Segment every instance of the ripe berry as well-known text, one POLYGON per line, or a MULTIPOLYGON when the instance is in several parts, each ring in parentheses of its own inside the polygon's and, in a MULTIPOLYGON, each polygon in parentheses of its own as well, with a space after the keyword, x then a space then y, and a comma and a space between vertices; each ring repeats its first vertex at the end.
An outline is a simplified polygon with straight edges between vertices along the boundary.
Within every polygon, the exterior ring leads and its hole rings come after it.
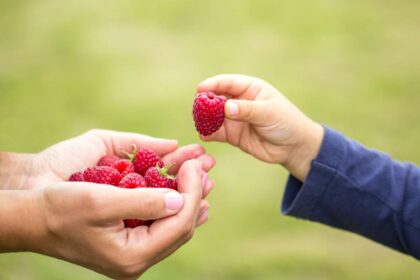
POLYGON ((85 170, 83 174, 85 181, 94 183, 107 184, 111 185, 118 186, 119 183, 121 179, 121 174, 115 169, 108 166, 94 166, 96 167, 91 167, 85 170))
POLYGON ((224 120, 224 105, 226 101, 226 97, 222 96, 218 96, 211 92, 200 92, 196 97, 194 101, 193 108, 193 116, 195 124, 196 129, 201 135, 205 136, 210 135, 217 131, 222 125, 224 120))
POLYGON ((106 166, 113 167, 113 166, 116 162, 120 160, 120 158, 114 155, 109 155, 102 157, 99 161, 97 165, 100 166, 106 166))
POLYGON ((170 184, 169 182, 168 188, 169 188, 173 189, 177 191, 178 189, 178 182, 176 178, 172 179, 170 179, 170 184))
POLYGON ((173 176, 168 174, 168 170, 172 167, 172 165, 165 167, 160 167, 157 165, 156 167, 152 167, 148 169, 144 177, 149 187, 160 188, 171 188, 173 185, 172 180, 174 180, 173 176))
POLYGON ((72 174, 69 179, 68 181, 73 182, 81 182, 85 181, 84 177, 82 172, 77 172, 73 174, 72 174))
POLYGON ((116 169, 121 173, 122 177, 123 177, 128 174, 131 173, 135 172, 134 166, 132 162, 130 160, 126 159, 120 159, 114 163, 112 167, 116 169))
POLYGON ((122 180, 120 181, 118 186, 122 188, 134 188, 147 187, 147 184, 144 178, 140 175, 136 173, 129 173, 125 176, 124 176, 122 180))
POLYGON ((134 166, 136 172, 144 176, 146 172, 149 168, 154 167, 158 165, 159 167, 163 167, 164 165, 160 158, 153 150, 146 148, 141 148, 135 155, 135 157, 133 162, 134 166))
POLYGON ((144 225, 144 222, 142 220, 134 219, 126 219, 125 221, 124 219, 124 224, 126 228, 134 228, 138 226, 144 225))

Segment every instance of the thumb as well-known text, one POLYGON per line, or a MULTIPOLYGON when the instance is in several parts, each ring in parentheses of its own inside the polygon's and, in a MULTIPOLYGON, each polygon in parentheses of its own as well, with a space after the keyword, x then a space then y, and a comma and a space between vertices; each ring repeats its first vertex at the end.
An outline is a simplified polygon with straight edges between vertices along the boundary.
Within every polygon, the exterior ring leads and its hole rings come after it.
POLYGON ((247 122, 257 125, 262 125, 266 124, 269 120, 268 116, 269 111, 264 101, 240 100, 228 100, 225 104, 225 117, 229 119, 238 121, 247 122))
POLYGON ((134 189, 126 189, 111 187, 109 189, 101 191, 99 200, 102 206, 101 213, 99 220, 112 221, 123 219, 132 219, 151 220, 158 219, 176 214, 183 207, 184 201, 182 195, 175 191, 168 189, 142 188, 134 189))

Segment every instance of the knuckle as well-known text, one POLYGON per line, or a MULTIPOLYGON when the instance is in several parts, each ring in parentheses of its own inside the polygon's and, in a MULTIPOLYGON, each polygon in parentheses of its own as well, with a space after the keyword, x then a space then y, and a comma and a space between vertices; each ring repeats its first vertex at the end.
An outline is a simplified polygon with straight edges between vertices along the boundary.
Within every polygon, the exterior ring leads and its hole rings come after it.
POLYGON ((181 239, 185 242, 186 242, 192 239, 194 232, 194 227, 193 223, 188 222, 183 225, 180 230, 181 239))
POLYGON ((100 134, 102 130, 95 128, 89 130, 84 134, 89 135, 96 135, 100 134))
POLYGON ((106 206, 105 199, 100 195, 91 189, 86 189, 80 199, 80 202, 86 212, 91 213, 96 217, 99 219, 103 218, 102 216, 107 214, 102 210, 106 208, 106 206))
POLYGON ((184 238, 184 242, 188 242, 192 239, 194 234, 193 230, 192 230, 187 233, 189 234, 186 234, 184 238))
POLYGON ((250 105, 252 104, 246 103, 248 104, 244 104, 244 118, 247 120, 251 119, 253 117, 254 113, 254 106, 250 105))
POLYGON ((143 270, 143 266, 137 262, 136 258, 131 254, 126 252, 126 248, 116 245, 115 250, 112 251, 112 255, 109 255, 109 263, 111 263, 114 269, 121 278, 125 278, 129 279, 133 278, 137 279, 143 270))
POLYGON ((153 218, 157 215, 158 209, 157 209, 159 204, 154 197, 147 195, 146 195, 142 197, 140 201, 140 208, 139 215, 140 213, 142 217, 139 218, 153 218))
POLYGON ((86 189, 86 191, 84 191, 82 197, 81 196, 81 201, 83 204, 84 205, 91 209, 94 209, 100 207, 99 202, 100 201, 98 197, 95 193, 95 192, 89 189, 86 189))

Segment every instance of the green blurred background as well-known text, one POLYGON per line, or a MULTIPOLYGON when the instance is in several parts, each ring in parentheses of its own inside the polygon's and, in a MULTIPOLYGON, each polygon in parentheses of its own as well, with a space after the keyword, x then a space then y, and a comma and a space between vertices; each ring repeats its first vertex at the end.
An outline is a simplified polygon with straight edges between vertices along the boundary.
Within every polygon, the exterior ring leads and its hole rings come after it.
MULTIPOLYGON (((191 108, 195 87, 201 80, 217 73, 243 73, 261 77, 276 86, 312 118, 337 129, 369 146, 386 151, 398 159, 420 163, 419 143, 420 139, 420 58, 419 53, 420 35, 420 0, 335 1, 331 0, 259 1, 232 0, 192 1, 114 1, 0 0, 0 150, 36 152, 56 142, 95 127, 138 132, 162 137, 177 138, 183 144, 200 141, 193 127, 191 108)), ((218 159, 218 165, 211 174, 218 184, 210 198, 212 206, 210 222, 197 231, 193 240, 171 257, 147 272, 143 279, 420 279, 420 268, 416 261, 358 236, 311 223, 281 216, 279 209, 287 173, 279 167, 262 163, 229 146, 215 143, 204 143, 206 149, 218 159)), ((24 253, 0 255, 0 279, 105 279, 99 275, 68 263, 37 255, 24 253)))

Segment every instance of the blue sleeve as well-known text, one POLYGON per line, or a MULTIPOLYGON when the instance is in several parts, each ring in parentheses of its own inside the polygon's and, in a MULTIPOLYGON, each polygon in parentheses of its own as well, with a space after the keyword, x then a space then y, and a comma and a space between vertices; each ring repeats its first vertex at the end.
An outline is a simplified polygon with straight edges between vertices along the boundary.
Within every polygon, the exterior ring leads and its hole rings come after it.
POLYGON ((420 259, 420 168, 412 164, 395 161, 385 154, 377 151, 367 149, 361 145, 326 127, 325 134, 319 155, 312 163, 310 171, 304 184, 292 176, 288 179, 282 204, 282 212, 287 215, 318 222, 334 227, 350 231, 361 235, 392 248, 420 259))

